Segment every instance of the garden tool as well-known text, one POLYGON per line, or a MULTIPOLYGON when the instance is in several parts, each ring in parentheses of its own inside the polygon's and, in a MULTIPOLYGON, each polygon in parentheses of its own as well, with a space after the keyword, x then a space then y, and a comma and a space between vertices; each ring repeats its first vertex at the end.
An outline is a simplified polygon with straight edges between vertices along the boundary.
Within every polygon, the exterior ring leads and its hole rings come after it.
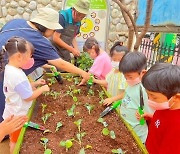
POLYGON ((63 82, 62 78, 59 72, 57 72, 56 68, 54 66, 50 68, 50 69, 54 75, 54 76, 58 82, 60 84, 64 83, 63 82))
POLYGON ((29 121, 28 123, 27 121, 24 125, 24 127, 27 127, 25 128, 29 127, 43 131, 47 130, 45 128, 45 127, 39 125, 39 124, 29 121))
POLYGON ((122 100, 119 100, 115 102, 114 101, 113 105, 110 106, 105 109, 100 115, 101 118, 108 114, 110 112, 118 107, 122 102, 122 100))
POLYGON ((87 81, 87 85, 88 89, 88 91, 93 84, 93 75, 91 73, 89 80, 87 81))
MULTIPOLYGON (((144 102, 143 95, 142 88, 140 85, 140 108, 139 106, 138 111, 140 115, 141 116, 144 114, 143 108, 144 110, 144 102)), ((141 117, 140 119, 140 125, 144 125, 145 124, 145 120, 144 117, 141 117)))

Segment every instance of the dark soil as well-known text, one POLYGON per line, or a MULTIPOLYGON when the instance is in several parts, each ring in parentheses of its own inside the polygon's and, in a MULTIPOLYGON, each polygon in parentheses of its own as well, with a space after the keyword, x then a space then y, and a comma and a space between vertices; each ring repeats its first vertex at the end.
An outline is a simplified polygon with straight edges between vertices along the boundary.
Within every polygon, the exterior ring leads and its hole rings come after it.
POLYGON ((112 112, 103 118, 108 124, 108 129, 114 131, 116 135, 116 139, 111 139, 110 136, 104 136, 101 132, 104 127, 101 123, 97 122, 100 113, 106 108, 99 103, 100 100, 98 92, 97 90, 101 91, 101 89, 98 85, 94 85, 92 88, 96 95, 92 96, 87 96, 87 91, 88 91, 86 86, 76 87, 81 89, 81 93, 74 95, 78 97, 78 102, 81 102, 81 104, 76 106, 75 110, 76 114, 75 117, 68 117, 67 112, 71 107, 74 102, 71 96, 65 96, 66 92, 73 83, 68 81, 64 80, 64 84, 60 86, 57 82, 51 86, 51 89, 62 93, 58 96, 56 100, 51 97, 53 96, 47 96, 41 95, 37 100, 35 109, 32 116, 31 121, 35 122, 44 126, 48 129, 53 132, 44 134, 41 131, 28 128, 26 132, 20 154, 44 154, 44 147, 40 142, 40 138, 45 137, 49 139, 47 147, 52 150, 53 154, 78 154, 81 148, 78 142, 73 141, 73 146, 66 152, 65 148, 59 145, 60 141, 75 138, 77 141, 76 135, 78 132, 78 127, 73 123, 79 119, 82 119, 82 123, 81 126, 82 132, 86 132, 86 134, 82 140, 82 147, 86 147, 86 145, 91 145, 93 149, 85 149, 86 154, 112 154, 111 150, 120 148, 128 154, 140 154, 142 153, 124 124, 119 118, 115 112, 112 112), (45 126, 40 118, 46 113, 52 113, 52 115, 47 121, 45 126), (87 103, 95 105, 94 109, 92 110, 90 116, 88 111, 84 105, 87 103), (56 127, 56 123, 60 121, 63 125, 58 132, 55 132, 56 127), (43 114, 42 111, 41 103, 47 104, 47 108, 43 114))

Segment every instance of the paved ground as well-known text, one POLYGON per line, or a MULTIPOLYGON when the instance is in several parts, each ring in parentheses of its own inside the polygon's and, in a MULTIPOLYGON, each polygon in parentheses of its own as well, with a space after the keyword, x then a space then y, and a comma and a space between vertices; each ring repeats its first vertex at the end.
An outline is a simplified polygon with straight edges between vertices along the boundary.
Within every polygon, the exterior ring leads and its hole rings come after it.
POLYGON ((0 154, 10 154, 9 149, 9 139, 6 139, 6 140, 0 143, 0 154))

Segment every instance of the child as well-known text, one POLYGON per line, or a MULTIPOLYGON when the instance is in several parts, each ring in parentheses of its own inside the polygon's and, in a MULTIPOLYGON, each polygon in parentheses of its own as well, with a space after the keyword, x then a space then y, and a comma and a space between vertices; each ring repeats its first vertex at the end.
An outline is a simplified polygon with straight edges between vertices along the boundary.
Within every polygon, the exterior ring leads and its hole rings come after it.
POLYGON ((28 120, 26 116, 19 116, 17 117, 11 116, 7 118, 7 119, 0 123, 0 142, 2 141, 5 136, 14 132, 21 128, 27 120, 28 120))
MULTIPOLYGON (((112 68, 111 61, 109 56, 106 52, 101 49, 100 48, 100 47, 96 39, 92 37, 88 38, 85 42, 83 47, 83 51, 88 52, 91 58, 94 59, 94 62, 92 66, 89 71, 89 73, 93 74, 94 75, 99 79, 104 80, 106 75, 110 72, 112 68)), ((83 79, 80 84, 81 85, 85 83, 83 79)))
POLYGON ((140 125, 139 121, 136 117, 136 112, 140 106, 140 89, 142 89, 144 104, 144 112, 149 113, 153 113, 153 111, 148 107, 147 102, 148 99, 147 94, 141 83, 141 79, 144 73, 145 73, 146 63, 146 59, 145 55, 139 52, 128 52, 122 59, 119 67, 119 71, 123 73, 125 77, 128 84, 128 86, 125 90, 125 93, 116 96, 105 100, 104 104, 109 104, 120 99, 122 99, 122 103, 120 107, 120 113, 124 120, 130 124, 133 129, 140 138, 143 143, 145 143, 148 131, 148 127, 146 123, 144 125, 140 125))
POLYGON ((146 144, 147 149, 149 153, 150 154, 179 154, 180 152, 180 67, 178 66, 166 63, 160 63, 153 66, 152 66, 148 72, 143 76, 142 81, 144 87, 146 88, 149 99, 148 101, 148 105, 155 110, 156 110, 151 121, 151 122, 147 139, 146 144))
POLYGON ((116 42, 110 50, 111 62, 113 69, 106 75, 106 79, 104 80, 102 80, 94 79, 94 83, 100 84, 101 85, 107 88, 107 90, 108 94, 112 97, 117 95, 124 91, 125 87, 126 89, 127 84, 123 74, 120 72, 119 71, 119 64, 122 58, 128 51, 128 49, 126 47, 122 46, 122 42, 116 42))
MULTIPOLYGON (((22 38, 16 37, 13 38, 9 39, 3 48, 3 54, 7 53, 9 57, 9 61, 7 65, 5 66, 4 77, 3 89, 6 99, 5 107, 3 115, 3 118, 6 119, 10 116, 12 115, 17 116, 22 116, 26 115, 28 111, 31 106, 33 100, 35 99, 41 94, 46 91, 49 91, 49 87, 46 85, 36 89, 34 92, 31 88, 36 87, 41 84, 45 84, 45 81, 43 80, 38 81, 32 84, 32 86, 30 84, 27 77, 23 71, 21 70, 24 69, 28 69, 32 67, 34 63, 34 59, 32 58, 31 57, 34 50, 33 45, 28 42, 22 38)), ((10 134, 10 152, 12 153, 16 142, 20 132, 20 129, 10 134)), ((3 61, 3 59, 0 60, 3 61)))

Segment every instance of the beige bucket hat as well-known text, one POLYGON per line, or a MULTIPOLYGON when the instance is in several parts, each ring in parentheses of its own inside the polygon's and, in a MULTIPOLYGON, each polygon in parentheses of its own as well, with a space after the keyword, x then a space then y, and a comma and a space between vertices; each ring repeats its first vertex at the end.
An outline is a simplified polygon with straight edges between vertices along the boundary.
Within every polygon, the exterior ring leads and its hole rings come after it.
POLYGON ((88 14, 90 6, 90 1, 88 0, 78 0, 74 6, 73 7, 79 12, 83 14, 88 14))
POLYGON ((63 28, 59 23, 59 13, 54 10, 50 8, 40 8, 38 11, 38 13, 35 18, 34 18, 29 21, 37 23, 49 29, 54 30, 59 29, 63 29, 63 28))

